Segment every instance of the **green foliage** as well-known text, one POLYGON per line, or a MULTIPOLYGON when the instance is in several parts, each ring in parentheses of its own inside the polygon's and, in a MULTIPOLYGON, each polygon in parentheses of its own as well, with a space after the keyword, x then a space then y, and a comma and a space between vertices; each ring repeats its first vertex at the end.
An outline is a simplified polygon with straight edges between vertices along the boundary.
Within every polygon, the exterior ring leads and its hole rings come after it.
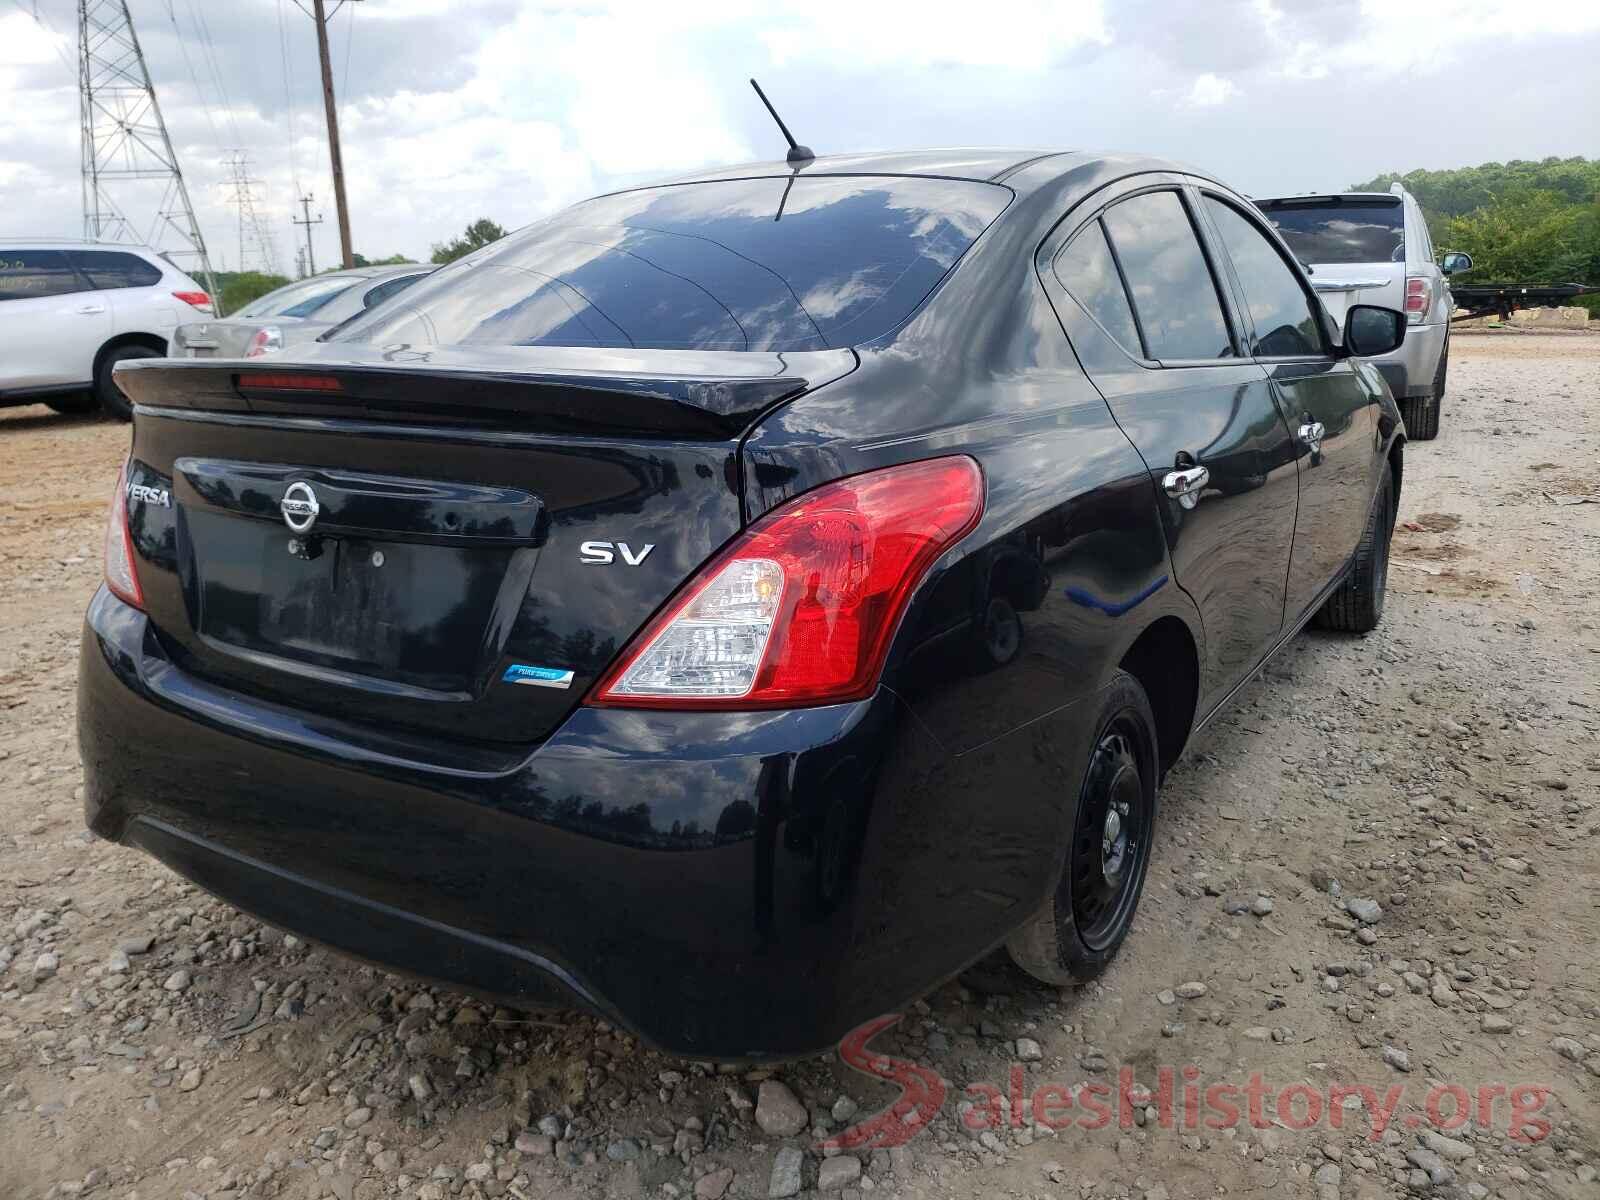
POLYGON ((355 267, 361 267, 395 265, 405 265, 414 262, 409 256, 402 254, 395 254, 385 258, 370 260, 357 252, 352 255, 355 267))
POLYGON ((431 261, 436 264, 449 263, 505 236, 507 231, 497 223, 487 218, 480 218, 467 226, 463 236, 432 247, 431 261))
MULTIPOLYGON (((1474 271, 1456 278, 1463 282, 1585 283, 1600 286, 1600 160, 1550 158, 1537 162, 1521 160, 1450 170, 1383 174, 1353 186, 1352 190, 1384 191, 1398 177, 1422 204, 1436 249, 1465 251, 1474 257, 1474 271)), ((1597 312, 1595 296, 1579 302, 1597 312)))
POLYGON ((280 275, 251 271, 247 272, 216 272, 216 278, 221 294, 221 311, 226 314, 234 313, 252 301, 290 282, 290 278, 280 275))

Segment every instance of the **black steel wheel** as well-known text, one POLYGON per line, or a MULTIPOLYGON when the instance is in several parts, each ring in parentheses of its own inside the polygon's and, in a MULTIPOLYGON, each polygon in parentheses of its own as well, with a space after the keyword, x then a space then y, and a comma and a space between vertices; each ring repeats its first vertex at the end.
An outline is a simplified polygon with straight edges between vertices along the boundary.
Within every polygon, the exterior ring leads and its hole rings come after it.
POLYGON ((1121 670, 1104 693, 1074 809, 1072 831, 1059 884, 1047 903, 1008 939, 1008 949, 1019 966, 1044 982, 1061 983, 1094 977, 1112 959, 1130 929, 1149 866, 1157 804, 1158 756, 1155 720, 1147 695, 1134 677, 1121 670))

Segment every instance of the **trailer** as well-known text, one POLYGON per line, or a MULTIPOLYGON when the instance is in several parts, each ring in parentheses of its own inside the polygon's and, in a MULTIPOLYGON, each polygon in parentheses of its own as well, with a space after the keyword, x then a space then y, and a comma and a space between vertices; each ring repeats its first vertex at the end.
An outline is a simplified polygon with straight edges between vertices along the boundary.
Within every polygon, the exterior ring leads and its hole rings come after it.
POLYGON ((1466 311, 1451 317, 1452 322, 1498 314, 1502 320, 1509 320, 1513 311, 1520 308, 1557 307, 1579 296, 1600 292, 1600 288, 1581 284, 1508 284, 1450 285, 1456 308, 1466 311))

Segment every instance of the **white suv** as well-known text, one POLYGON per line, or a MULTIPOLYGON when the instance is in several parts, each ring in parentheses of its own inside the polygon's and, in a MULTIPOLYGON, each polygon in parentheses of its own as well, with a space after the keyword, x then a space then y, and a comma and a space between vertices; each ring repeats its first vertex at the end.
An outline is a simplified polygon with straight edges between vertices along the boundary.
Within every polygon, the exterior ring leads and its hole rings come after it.
POLYGON ((0 238, 0 406, 41 402, 60 412, 85 412, 98 405, 125 420, 131 407, 112 379, 112 369, 121 360, 166 356, 168 339, 178 324, 213 312, 211 299, 198 283, 151 249, 125 244, 0 238))
POLYGON ((1397 181, 1389 192, 1292 196, 1254 201, 1300 260, 1311 268, 1311 283, 1333 318, 1341 322, 1348 306, 1356 304, 1377 305, 1405 311, 1409 324, 1403 345, 1391 354, 1371 360, 1391 387, 1412 440, 1430 440, 1437 435, 1447 373, 1449 325, 1453 304, 1447 276, 1472 268, 1470 255, 1446 252, 1438 263, 1421 206, 1397 181))

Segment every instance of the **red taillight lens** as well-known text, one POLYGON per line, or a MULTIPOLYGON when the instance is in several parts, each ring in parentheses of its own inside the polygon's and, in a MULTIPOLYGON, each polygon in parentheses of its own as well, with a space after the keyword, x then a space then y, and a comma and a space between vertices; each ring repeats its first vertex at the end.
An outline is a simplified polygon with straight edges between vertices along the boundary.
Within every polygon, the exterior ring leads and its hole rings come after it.
POLYGON ((1407 277, 1406 284, 1405 309, 1409 323, 1420 323, 1431 306, 1432 292, 1431 280, 1425 277, 1407 277))
POLYGON ((203 291, 173 291, 174 297, 196 308, 210 308, 212 303, 209 294, 203 291))
POLYGON ((332 376, 283 373, 247 373, 237 375, 236 386, 242 390, 305 391, 330 392, 342 392, 342 386, 338 379, 332 376))
POLYGON ((705 565, 632 643, 591 692, 588 703, 605 706, 689 709, 742 709, 809 706, 864 698, 876 687, 893 635, 913 591, 937 557, 975 527, 983 511, 983 477, 974 459, 955 456, 890 467, 830 483, 787 503, 760 520, 705 565))
POLYGON ((119 473, 108 520, 105 538, 104 571, 106 585, 117 597, 133 607, 143 610, 144 602, 136 568, 127 515, 127 465, 125 462, 119 473))

